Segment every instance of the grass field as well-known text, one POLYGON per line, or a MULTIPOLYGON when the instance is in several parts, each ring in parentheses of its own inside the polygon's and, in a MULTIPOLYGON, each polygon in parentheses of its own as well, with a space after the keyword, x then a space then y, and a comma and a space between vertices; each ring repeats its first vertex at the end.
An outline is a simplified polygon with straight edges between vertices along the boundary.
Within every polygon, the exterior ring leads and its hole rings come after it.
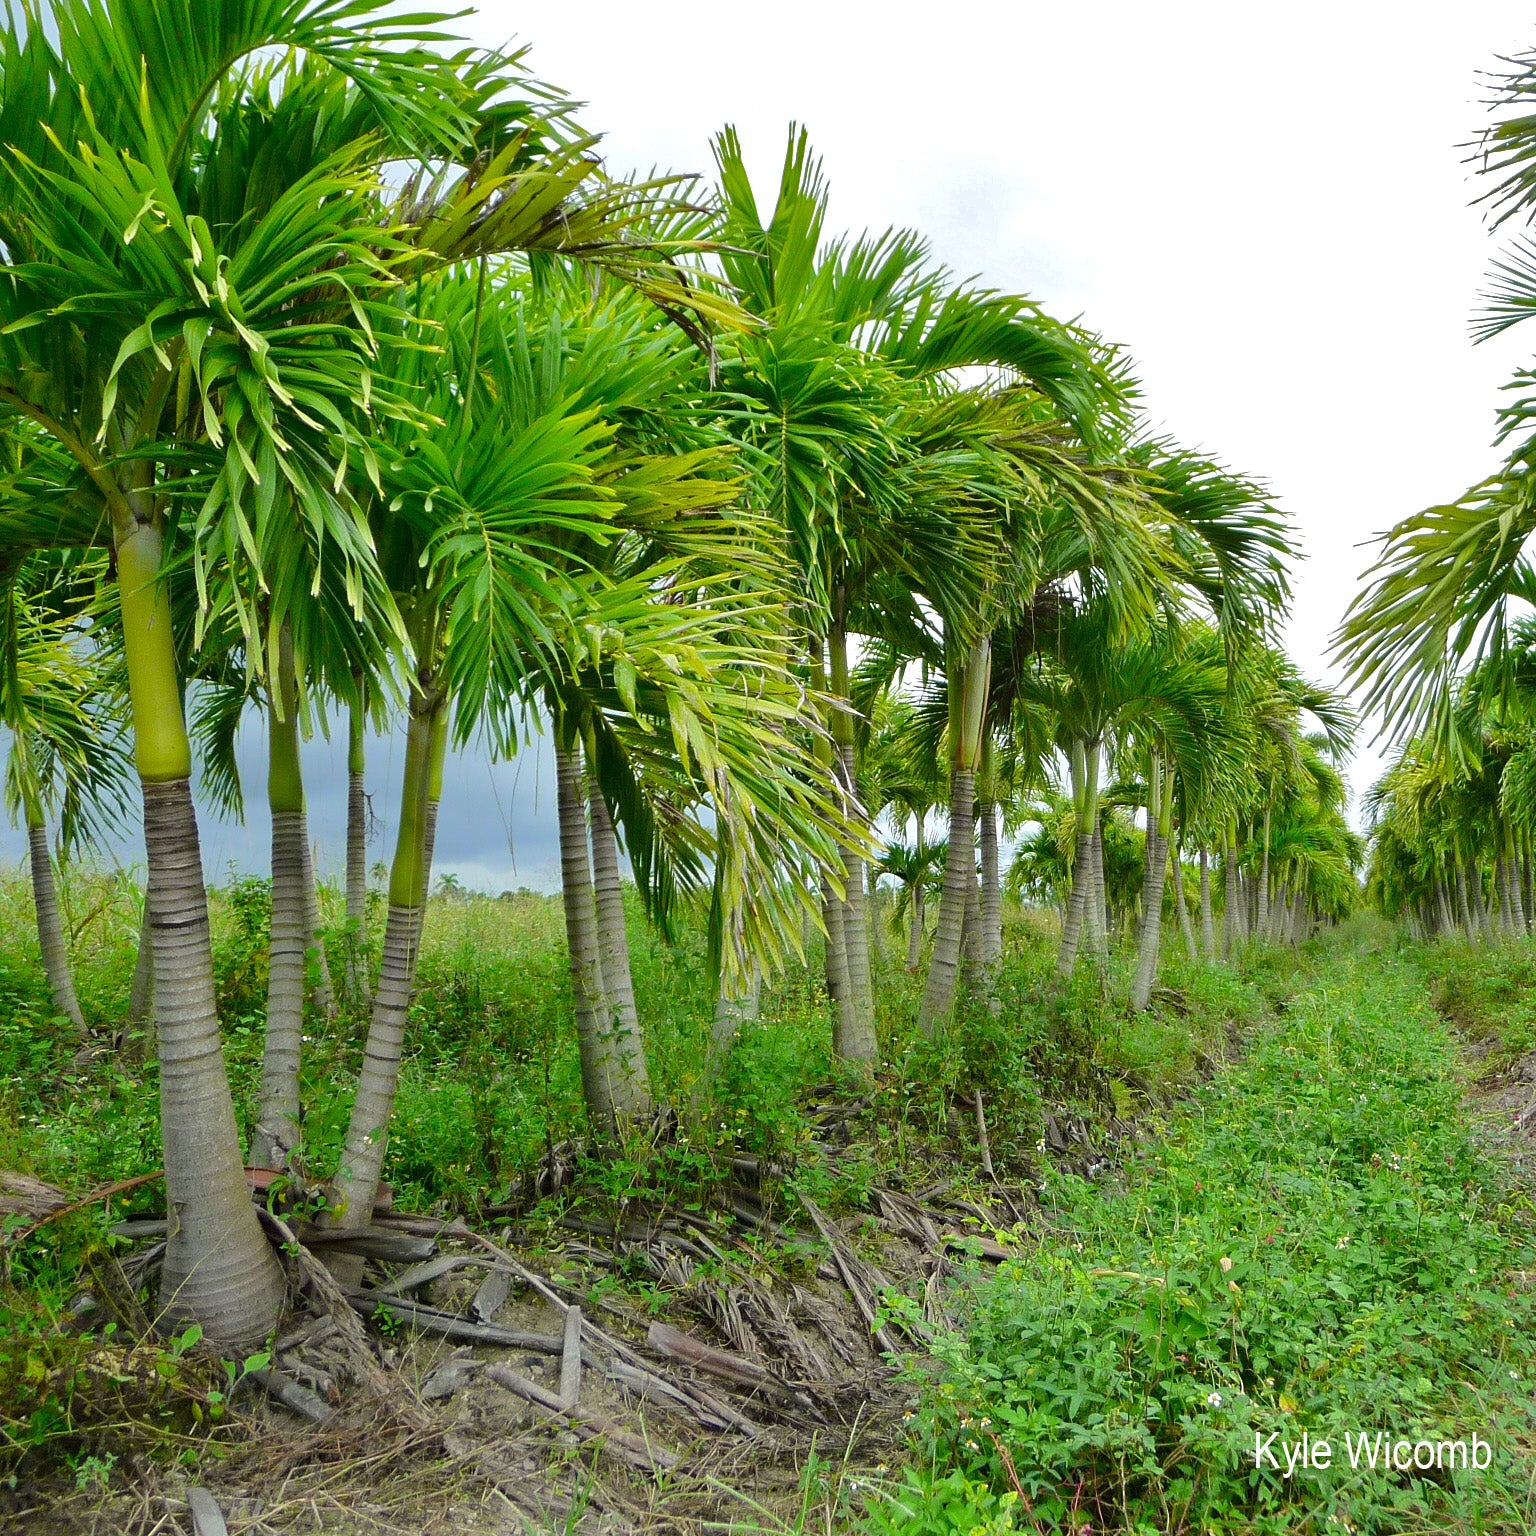
MULTIPOLYGON (((1462 1052, 1476 1050, 1481 1074, 1509 1073, 1529 1049, 1522 985, 1536 958, 1521 944, 1473 955, 1463 946, 1400 950, 1385 925, 1357 924, 1298 955, 1256 949, 1236 968, 1171 966, 1156 1008, 1126 1014, 1117 985, 1083 974, 1064 992, 1046 983, 1054 948, 1044 923, 1016 912, 996 1011, 974 1006, 941 1049, 914 1031, 915 990, 887 933, 878 977, 887 1067, 832 1144, 817 1110, 836 1088, 825 1005, 811 968, 794 969, 770 994, 713 1096, 698 1092, 711 1005, 702 952, 662 945, 634 922, 635 972, 654 1073, 670 1112, 617 1159, 587 1156, 558 903, 526 892, 502 900, 446 894, 433 902, 388 1168, 398 1208, 504 1227, 524 1251, 579 1273, 565 1249, 570 1225, 729 1211, 733 1157, 762 1160, 764 1209, 791 1228, 812 1200, 878 1258, 871 1190, 945 1187, 984 1201, 1006 1187, 1025 1221, 999 1236, 1014 1256, 998 1268, 957 1257, 929 1351, 911 1355, 891 1387, 888 1434, 802 1457, 797 1485, 768 1494, 743 1472, 733 1523, 742 1530, 814 1520, 886 1533, 1064 1530, 1527 1530, 1531 1519, 1532 1378, 1531 1207, 1517 1165, 1474 1143, 1462 1052), (1380 1430, 1439 1442, 1478 1434, 1495 1448, 1487 1472, 1360 1472, 1345 1461, 1344 1436, 1380 1430), (1254 1431, 1281 1447, 1302 1432, 1332 1439, 1343 1465, 1296 1475, 1254 1461, 1254 1431), (998 1186, 983 1174, 972 1105, 982 1093, 998 1186), (1086 1132, 1063 1151, 1045 1135, 1063 1124, 1086 1132)), ((153 1183, 56 1221, 9 1250, 0 1367, 6 1466, 18 1492, 53 1485, 88 1503, 126 1485, 129 1464, 216 1463, 252 1433, 249 1409, 230 1408, 193 1354, 163 1349, 153 1379, 104 1388, 90 1358, 112 1335, 76 1298, 103 1295, 111 1221, 160 1208, 153 1183)), ((78 1192, 154 1170, 158 1151, 153 1071, 134 1037, 86 1054, 50 1020, 20 882, 5 883, 0 933, 0 1165, 78 1192)), ((248 1115, 259 1062, 266 888, 245 880, 215 893, 216 958, 236 1099, 248 1115)), ((122 1015, 137 929, 136 894, 124 883, 80 875, 66 893, 84 1010, 100 1030, 122 1015)), ((336 1153, 360 1031, 345 1014, 310 1023, 305 1164, 317 1176, 336 1153)), ((584 1275, 591 1295, 642 1318, 687 1313, 687 1291, 631 1264, 584 1275)), ((922 1303, 918 1288, 898 1283, 884 1304, 898 1326, 922 1303)))

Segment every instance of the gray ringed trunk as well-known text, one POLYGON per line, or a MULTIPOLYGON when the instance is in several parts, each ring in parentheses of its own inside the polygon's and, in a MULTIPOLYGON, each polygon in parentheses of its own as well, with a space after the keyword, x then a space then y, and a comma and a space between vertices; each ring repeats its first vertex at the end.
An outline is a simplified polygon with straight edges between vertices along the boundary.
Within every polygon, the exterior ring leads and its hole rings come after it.
POLYGON ((603 989, 614 1016, 615 1044, 631 1086, 630 1115, 639 1119, 650 1115, 652 1108, 647 1059, 634 993, 616 834, 609 809, 594 778, 589 783, 589 808, 593 880, 596 902, 600 963, 603 989))
POLYGON ((255 1166, 285 1169, 299 1138, 300 1106, 299 1080, 308 940, 305 894, 304 817, 299 811, 272 811, 271 816, 272 911, 270 929, 266 1029, 260 1109, 251 1139, 250 1158, 255 1166))
POLYGON ((187 779, 142 784, 160 1064, 161 1119, 169 1225, 160 1289, 161 1322, 172 1329, 196 1320, 211 1340, 239 1346, 264 1339, 276 1324, 284 1287, 281 1269, 260 1228, 245 1177, 216 1014, 208 914, 196 820, 187 779))
POLYGON ((65 941, 46 829, 43 825, 30 825, 28 829, 29 861, 37 929, 45 973, 56 1010, 70 1021, 81 1041, 89 1039, 90 1033, 85 1023, 73 980, 67 946, 65 941))
MULTIPOLYGON (((413 700, 408 726, 391 890, 378 980, 346 1138, 333 1183, 331 1207, 324 1215, 325 1224, 344 1229, 359 1229, 371 1220, 385 1154, 411 1000, 413 996, 430 871, 431 817, 429 766, 432 731, 446 702, 432 703, 420 695, 413 700)), ((341 1283, 355 1285, 361 1281, 362 1261, 355 1256, 335 1255, 326 1261, 341 1283)))
POLYGON ((1198 957, 1197 944, 1185 894, 1182 863, 1177 845, 1169 849, 1169 862, 1168 877, 1172 884, 1173 898, 1176 907, 1181 935, 1184 941, 1187 958, 1192 964, 1198 957))
POLYGON ((1525 933, 1526 928, 1522 896, 1522 879, 1519 859, 1513 855, 1506 860, 1507 880, 1510 896, 1510 906, 1512 929, 1517 934, 1525 933))
POLYGON ((1266 939, 1271 938, 1269 901, 1270 871, 1270 846, 1271 810, 1266 806, 1263 823, 1263 843, 1257 891, 1254 932, 1258 937, 1266 939))
POLYGON ((862 1059, 859 1053, 864 1047, 857 1000, 851 979, 846 948, 846 929, 847 903, 835 895, 829 884, 825 891, 822 903, 823 918, 827 934, 825 952, 825 978, 828 995, 833 1008, 833 1052, 840 1060, 857 1061, 862 1059))
POLYGON ((1199 893, 1202 945, 1205 959, 1213 964, 1217 956, 1209 856, 1208 850, 1203 847, 1199 850, 1199 893))
POLYGON ((302 888, 306 937, 306 971, 309 951, 314 953, 313 996, 316 1006, 327 1015, 334 1013, 335 1001, 325 945, 322 933, 317 891, 306 813, 300 811, 301 831, 302 888))
POLYGON ((347 1136, 333 1184, 333 1200, 327 1217, 332 1225, 344 1229, 360 1228, 370 1222, 387 1145, 388 1130, 398 1085, 399 1070, 410 1002, 414 988, 421 909, 391 904, 388 911, 379 978, 347 1136))
POLYGON ((369 1003, 367 908, 367 807, 364 772, 349 772, 347 836, 346 895, 346 914, 348 923, 347 982, 350 995, 363 1008, 369 1003))
POLYGON ((1135 1011, 1142 1011, 1148 1006, 1156 978, 1162 929, 1162 901, 1167 868, 1167 841, 1153 829, 1149 829, 1145 862, 1142 920, 1139 938, 1137 966, 1132 987, 1131 1004, 1135 1011))
POLYGON ((925 901, 924 882, 921 872, 913 888, 911 903, 910 926, 906 965, 908 972, 915 972, 920 968, 925 914, 924 909, 925 901))
POLYGON ((995 804, 989 801, 978 804, 980 868, 980 959, 984 974, 990 979, 995 973, 1003 954, 999 843, 995 804))
POLYGON ((931 1036, 954 1004, 966 908, 975 884, 974 805, 975 771, 955 768, 951 774, 950 827, 943 886, 927 980, 918 1016, 919 1028, 931 1036))
POLYGON ((152 938, 148 905, 146 900, 141 924, 137 956, 130 986, 127 1021, 130 1030, 148 1027, 152 1035, 153 1027, 152 1011, 154 998, 152 938))
POLYGON ((1492 937, 1492 927, 1483 890, 1482 869, 1474 864, 1469 893, 1478 936, 1487 939, 1492 937))
POLYGON ((1057 975, 1064 979, 1072 974, 1087 918, 1089 887, 1091 883, 1091 838, 1087 832, 1081 831, 1077 834, 1072 883, 1064 918, 1057 964, 1057 975))
POLYGON ((1469 940, 1475 937, 1472 915, 1468 899, 1468 889, 1464 865, 1458 857, 1455 864, 1457 911, 1460 924, 1469 940))
POLYGON ((1090 836, 1089 885, 1088 889, 1089 903, 1087 929, 1088 947, 1097 960, 1101 961, 1107 953, 1111 934, 1103 858, 1103 828, 1102 817, 1096 817, 1090 836))
POLYGON ((961 946, 961 986, 974 991, 981 983, 981 902, 978 878, 973 870, 967 891, 961 946))
POLYGON ((1231 958, 1242 935, 1242 921, 1235 847, 1228 847, 1225 863, 1225 907, 1223 917, 1223 951, 1225 956, 1231 958))
POLYGON ((556 747, 556 757, 563 900, 585 1105, 590 1122, 601 1137, 618 1134, 642 1112, 643 1102, 627 1069, 614 1010, 606 992, 602 970, 579 750, 556 747))
MULTIPOLYGON (((868 1064, 878 1060, 878 1043, 874 1026, 874 1007, 870 957, 865 868, 863 856, 851 850, 844 853, 844 895, 841 902, 842 940, 847 970, 851 1006, 847 1023, 837 1044, 840 1058, 868 1064)), ((838 774, 851 805, 856 805, 854 749, 844 744, 838 748, 838 774)))

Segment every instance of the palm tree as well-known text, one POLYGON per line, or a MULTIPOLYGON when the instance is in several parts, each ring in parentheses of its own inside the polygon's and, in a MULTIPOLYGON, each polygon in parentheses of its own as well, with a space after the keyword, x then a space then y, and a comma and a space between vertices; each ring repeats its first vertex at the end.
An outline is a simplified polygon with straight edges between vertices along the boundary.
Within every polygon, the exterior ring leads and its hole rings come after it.
MULTIPOLYGON (((53 6, 53 27, 7 27, 0 118, 8 146, 0 204, 9 275, 0 358, 0 406, 41 435, 57 470, 47 505, 6 520, 8 546, 112 542, 145 823, 160 1048, 163 1141, 173 1222, 162 1280, 166 1321, 198 1320, 211 1337, 236 1341, 263 1335, 276 1315, 281 1277, 249 1204, 218 1038, 185 720, 163 567, 186 559, 204 608, 198 629, 231 612, 253 665, 265 673, 288 624, 301 676, 312 652, 307 599, 319 570, 335 572, 362 623, 399 630, 347 472, 372 466, 375 425, 404 407, 373 384, 377 330, 391 325, 395 264, 437 259, 461 241, 560 247, 575 239, 610 257, 626 242, 628 195, 579 196, 598 168, 552 92, 523 92, 538 107, 510 110, 497 98, 522 84, 511 60, 434 52, 435 30, 376 5, 300 0, 254 8, 235 0, 114 1, 53 6), (433 167, 409 183, 416 242, 384 234, 377 169, 384 160, 433 167)), ((679 283, 653 261, 647 271, 668 296, 679 283)))
POLYGON ((39 945, 54 1006, 84 1041, 90 1034, 78 1001, 57 896, 47 830, 49 816, 62 810, 60 846, 71 847, 115 822, 124 802, 127 765, 120 743, 119 680, 110 675, 107 659, 87 648, 84 604, 99 572, 44 557, 34 556, 12 563, 0 579, 0 717, 11 734, 4 789, 9 812, 25 823, 39 945))
MULTIPOLYGON (((959 285, 931 264, 922 240, 902 230, 852 241, 824 239, 827 188, 804 132, 792 127, 773 211, 760 214, 734 130, 722 132, 715 145, 724 208, 721 265, 760 327, 742 333, 722 366, 721 390, 736 407, 735 426, 759 465, 765 501, 781 519, 796 569, 806 660, 834 702, 829 724, 836 747, 833 765, 852 799, 859 781, 850 656, 850 638, 859 633, 937 656, 947 645, 952 680, 966 663, 985 693, 982 628, 971 616, 1006 548, 996 528, 998 506, 1074 469, 1049 419, 1054 409, 1091 414, 1113 390, 1084 338, 1048 319, 1028 300, 959 285), (974 389, 958 381, 968 367, 997 368, 1008 387, 974 389), (931 613, 942 615, 947 639, 934 634, 931 613)), ((845 1058, 871 1065, 876 1058, 863 855, 855 849, 827 879, 828 981, 838 1012, 836 1049, 845 1058)), ((924 1014, 930 1023, 949 1008, 969 876, 958 861, 941 911, 924 1014)), ((969 823, 981 740, 958 729, 951 736, 961 793, 950 797, 952 818, 969 823)), ((950 836, 951 861, 960 860, 970 833, 958 825, 950 836)), ((961 726, 975 713, 956 704, 961 726)))
MULTIPOLYGON (((1507 653, 1511 631, 1536 588, 1530 541, 1536 532, 1536 495, 1533 370, 1517 370, 1499 413, 1497 441, 1507 452, 1501 468, 1452 502, 1427 508, 1401 520, 1381 538, 1381 550, 1334 639, 1362 714, 1380 716, 1385 730, 1401 742, 1432 727, 1447 750, 1456 750, 1457 737, 1449 718, 1456 705, 1457 673, 1485 662, 1499 669, 1507 653)), ((1507 59, 1508 70, 1495 78, 1494 120, 1484 134, 1479 170, 1493 180, 1486 195, 1498 226, 1515 220, 1528 226, 1536 210, 1536 186, 1528 172, 1536 134, 1528 105, 1536 76, 1536 54, 1528 51, 1507 59)), ((1479 342, 1499 335, 1536 313, 1536 259, 1529 239, 1521 236, 1498 262, 1473 334, 1479 342)))
POLYGON ((892 912, 892 922, 899 925, 904 919, 908 924, 907 971, 914 972, 920 968, 927 902, 937 891, 942 869, 947 860, 947 848, 943 839, 913 846, 895 840, 885 846, 875 867, 880 875, 896 880, 899 894, 892 912))
MULTIPOLYGON (((418 46, 424 38, 366 8, 293 3, 257 9, 231 1, 91 5, 70 0, 52 8, 53 29, 13 22, 4 29, 0 117, 11 150, 0 185, 0 223, 10 264, 0 356, 0 404, 55 445, 68 473, 59 486, 97 507, 91 541, 112 540, 148 858, 167 1193, 174 1213, 162 1275, 164 1319, 199 1321, 211 1337, 239 1341, 265 1335, 276 1316, 282 1278, 249 1203, 219 1041, 190 764, 168 600, 161 578, 169 539, 184 527, 199 589, 246 565, 278 575, 271 557, 302 526, 305 549, 332 544, 344 569, 367 570, 356 522, 333 491, 336 457, 356 450, 355 411, 366 406, 367 337, 320 317, 377 289, 380 278, 372 178, 359 156, 325 161, 332 146, 315 132, 319 94, 357 89, 377 115, 443 139, 459 129, 454 66, 418 46), (225 126, 254 127, 270 107, 268 143, 304 124, 320 155, 289 139, 289 179, 251 176, 225 126), (284 72, 261 57, 272 49, 303 49, 306 62, 284 72)), ((238 577, 227 586, 252 637, 257 618, 238 577)), ((59 538, 12 525, 10 542, 59 538)), ((303 561, 291 561, 289 583, 304 581, 303 561)), ((274 603, 288 594, 269 578, 274 603)))

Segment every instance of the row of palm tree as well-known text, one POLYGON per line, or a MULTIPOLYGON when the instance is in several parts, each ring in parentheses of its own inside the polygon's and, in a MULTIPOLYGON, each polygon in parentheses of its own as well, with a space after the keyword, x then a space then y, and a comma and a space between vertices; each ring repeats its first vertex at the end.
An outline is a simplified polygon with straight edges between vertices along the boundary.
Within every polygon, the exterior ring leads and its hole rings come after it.
POLYGON ((1445 718, 1406 741, 1366 799, 1373 832, 1368 891, 1374 904, 1386 914, 1404 919, 1421 938, 1455 935, 1476 941, 1529 933, 1536 910, 1533 858, 1536 853, 1536 625, 1524 618, 1514 624, 1504 653, 1497 662, 1486 659, 1455 680, 1454 695, 1445 718))
MULTIPOLYGON (((979 854, 978 934, 985 945, 989 923, 981 914, 999 908, 1004 885, 1013 899, 1057 909, 1062 923, 1058 971, 1068 976, 1083 952, 1101 961, 1113 936, 1134 931, 1133 1008, 1146 1008, 1155 986, 1165 918, 1177 924, 1191 958, 1218 959, 1247 937, 1299 941, 1353 907, 1362 845, 1345 820, 1346 792, 1340 766, 1352 742, 1353 718, 1332 693, 1306 683, 1280 651, 1261 645, 1230 653, 1212 623, 1159 624, 1129 643, 1116 643, 1093 624, 1061 607, 1029 639, 1011 636, 1008 663, 996 670, 1002 713, 987 749, 989 772, 979 854), (997 813, 1019 844, 1005 881, 998 880, 997 813), (1213 892, 1212 871, 1225 876, 1223 892, 1213 892)), ((943 802, 921 704, 878 718, 877 768, 867 776, 866 803, 887 811, 898 829, 915 824, 917 840, 889 842, 879 866, 900 891, 896 911, 911 922, 909 952, 915 966, 924 909, 934 887, 934 844, 923 841, 925 820, 943 802)))
MULTIPOLYGON (((1527 758, 1535 635, 1528 615, 1533 594, 1532 538, 1536 531, 1536 469, 1531 368, 1521 367, 1510 381, 1496 419, 1500 467, 1456 500, 1413 513, 1382 536, 1380 552, 1335 641, 1351 684, 1397 752, 1367 800, 1373 833, 1368 887, 1375 904, 1425 936, 1454 933, 1475 938, 1526 932, 1531 920, 1532 787, 1536 758, 1527 758)), ((1489 189, 1482 195, 1495 229, 1528 230, 1536 211, 1536 187, 1530 175, 1536 132, 1527 104, 1536 84, 1536 51, 1505 59, 1493 78, 1492 117, 1472 162, 1489 189)), ((1479 343, 1504 333, 1536 311, 1536 261, 1528 233, 1517 233, 1493 267, 1472 332, 1479 343)))
MULTIPOLYGON (((1004 952, 1000 821, 1059 778, 1069 790, 1070 879, 1028 887, 1062 900, 1061 971, 1106 951, 1114 912, 1141 911, 1132 1004, 1145 1008, 1155 985, 1170 864, 1181 897, 1189 857, 1223 870, 1226 944, 1252 929, 1284 938, 1347 906, 1353 874, 1336 765, 1350 734, 1338 701, 1302 683, 1274 642, 1289 594, 1290 531, 1259 485, 1144 429, 1126 359, 1090 331, 942 269, 911 231, 844 237, 827 231, 827 184, 804 131, 792 129, 772 204, 760 205, 732 129, 716 137, 713 185, 610 179, 567 100, 513 56, 459 48, 445 19, 399 16, 379 0, 59 0, 46 27, 29 11, 0 31, 0 429, 6 449, 0 491, 13 797, 31 828, 40 936, 59 1008, 73 1018, 48 890, 47 815, 71 847, 118 810, 109 786, 138 780, 148 876, 144 977, 152 977, 169 1222, 161 1313, 230 1343, 262 1337, 276 1318, 282 1280, 247 1193, 243 1162, 284 1169, 300 1149, 305 1009, 363 1011, 367 1038, 326 1219, 345 1229, 369 1223, 384 1162, 426 911, 445 754, 468 745, 504 758, 540 728, 552 734, 573 1013, 592 1134, 615 1144, 654 1107, 625 929, 622 857, 657 928, 702 916, 719 983, 711 1075, 773 974, 813 944, 824 963, 834 1053, 857 1075, 880 1065, 870 893, 877 818, 891 810, 914 826, 910 963, 922 967, 927 906, 937 907, 917 1022, 941 1032, 963 993, 986 996, 1004 952), (243 814, 234 732, 252 710, 266 721, 273 891, 264 1069, 250 1147, 242 1149, 221 1052, 192 771, 209 808, 243 814), (334 957, 320 938, 299 742, 345 720, 349 743, 348 922, 334 957), (406 736, 384 930, 376 951, 366 923, 365 748, 369 724, 406 736), (1110 879, 1129 806, 1145 820, 1136 897, 1110 879), (926 822, 943 805, 948 835, 930 841, 926 822)), ((1201 924, 1214 958, 1214 898, 1202 879, 1201 924)))

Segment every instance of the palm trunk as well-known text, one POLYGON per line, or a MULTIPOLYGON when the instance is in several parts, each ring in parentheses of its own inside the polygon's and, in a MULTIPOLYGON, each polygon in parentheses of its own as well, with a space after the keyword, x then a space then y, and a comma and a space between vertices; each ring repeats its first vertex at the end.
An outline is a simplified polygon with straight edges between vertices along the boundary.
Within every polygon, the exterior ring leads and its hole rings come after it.
POLYGON ((922 944, 924 935, 926 892, 926 869, 924 863, 923 818, 918 816, 915 842, 917 873, 911 896, 911 923, 908 946, 906 969, 910 972, 920 969, 922 944))
MULTIPOLYGON (((392 862, 388 910, 379 974, 364 1053, 344 1147, 333 1185, 330 1224, 350 1231, 371 1222, 397 1088, 407 1017, 414 986, 427 884, 427 816, 434 728, 448 704, 418 686, 412 690, 396 844, 392 862)), ((339 1260, 332 1265, 344 1279, 362 1266, 339 1260)))
MULTIPOLYGON (((983 937, 981 911, 981 893, 979 876, 975 873, 973 860, 973 872, 969 889, 962 932, 960 986, 966 994, 986 994, 990 988, 988 974, 982 960, 983 937)), ((994 1013, 998 1006, 995 998, 989 1001, 989 1006, 994 1013)))
POLYGON ((1142 898, 1142 918, 1138 942, 1137 962, 1131 994, 1131 1004, 1134 1011, 1143 1011, 1148 1005, 1156 979, 1162 931, 1162 902, 1167 870, 1167 848, 1163 839, 1154 829, 1148 837, 1149 848, 1145 862, 1142 898))
MULTIPOLYGON (((843 857, 845 892, 840 904, 841 937, 849 987, 848 1018, 836 1044, 840 1058, 868 1065, 878 1062, 879 1050, 874 1021, 873 984, 871 968, 868 909, 865 888, 865 861, 858 853, 845 849, 843 857)), ((843 782, 850 796, 854 793, 852 746, 839 747, 843 782)))
POLYGON ((1492 938, 1492 925, 1483 889, 1482 869, 1479 863, 1474 862, 1471 871, 1470 888, 1469 893, 1478 935, 1485 939, 1492 938))
POLYGON ((1229 838, 1225 851, 1225 896, 1223 920, 1223 953, 1227 958, 1232 956, 1242 936, 1241 902, 1237 863, 1237 846, 1235 835, 1229 838))
POLYGON ((37 930, 45 974, 56 1011, 70 1021, 81 1041, 90 1039, 74 985, 67 945, 64 935, 46 829, 40 811, 28 810, 29 863, 37 930))
POLYGON ((1458 919, 1463 931, 1470 940, 1475 937, 1472 915, 1468 898, 1468 889, 1464 864, 1458 856, 1455 862, 1455 871, 1457 910, 1458 919))
POLYGON ((1271 808, 1266 804, 1263 820, 1261 863, 1257 888, 1257 907, 1255 917, 1255 934, 1266 939, 1270 937, 1269 908, 1271 808))
POLYGON ((589 807, 593 881, 595 893, 600 964, 604 990, 617 1034, 615 1045, 631 1087, 631 1117, 647 1117, 652 1108, 647 1059, 634 995, 616 833, 607 804, 594 775, 589 777, 589 807))
POLYGON ((1101 958, 1107 953, 1112 936, 1103 855, 1103 819, 1100 813, 1095 816, 1090 846, 1091 868, 1090 896, 1094 921, 1090 929, 1090 939, 1096 954, 1101 958))
POLYGON ((366 759, 366 714, 360 701, 350 706, 349 721, 348 804, 346 870, 346 909, 347 927, 346 980, 348 995, 356 1005, 367 1008, 370 999, 367 916, 367 807, 365 783, 366 759))
POLYGON ((919 1013, 919 1026, 930 1036, 952 1007, 958 977, 967 905, 974 885, 974 771, 956 768, 951 773, 949 835, 944 878, 927 981, 919 1013))
POLYGON ((1074 742, 1068 755, 1076 829, 1076 844, 1071 888, 1064 916, 1057 966, 1058 976, 1065 978, 1071 974, 1085 931, 1090 921, 1090 893, 1092 881, 1091 826, 1097 815, 1097 750, 1088 743, 1074 742))
MULTIPOLYGON (((844 893, 841 904, 841 935, 849 986, 849 1006, 837 1053, 844 1058, 868 1065, 878 1061, 878 1040, 875 1027, 864 860, 856 850, 844 849, 844 893)), ((829 725, 835 746, 835 769, 851 810, 863 826, 864 818, 858 802, 856 748, 850 709, 834 708, 829 725)), ((850 694, 846 629, 842 613, 843 597, 840 589, 835 596, 833 621, 828 632, 828 660, 830 664, 830 690, 835 700, 845 704, 850 694)))
POLYGON ((1172 883, 1174 901, 1188 961, 1192 964, 1198 960, 1198 951, 1191 916, 1185 896, 1182 861, 1179 855, 1179 847, 1176 842, 1169 850, 1169 878, 1172 883))
POLYGON ((1000 883, 999 850, 995 803, 990 799, 978 804, 980 863, 980 961, 984 976, 989 982, 994 978, 1002 957, 1002 901, 1000 883))
POLYGON ((1057 974, 1064 979, 1071 974, 1087 923, 1091 878, 1091 836, 1085 831, 1077 832, 1072 884, 1063 921, 1062 934, 1057 963, 1057 974))
POLYGON ((1168 840, 1164 836, 1164 768, 1154 753, 1149 773, 1147 825, 1142 896, 1142 915, 1138 943, 1137 961, 1131 992, 1131 1007, 1139 1013, 1148 1006, 1156 978, 1162 931, 1162 907, 1168 860, 1168 840))
POLYGON ((1306 897, 1304 891, 1298 890, 1293 900, 1292 907, 1289 939, 1292 947, 1298 947, 1311 936, 1307 931, 1306 897))
POLYGON ((845 905, 829 884, 824 887, 822 901, 823 922, 826 932, 824 955, 824 975, 828 997, 833 1009, 833 1052, 839 1059, 850 1059, 847 1053, 857 1048, 856 1010, 853 1001, 844 938, 845 905))
POLYGON ((418 952, 421 945, 426 917, 430 906, 431 880, 435 857, 435 845, 443 787, 447 750, 449 718, 446 707, 434 717, 427 749, 428 757, 422 864, 422 897, 416 940, 418 952))
POLYGON ((278 675, 269 708, 269 750, 268 793, 271 828, 272 909, 269 936, 267 1010, 260 1105, 250 1144, 250 1160, 257 1166, 284 1170, 300 1137, 300 1063, 309 934, 305 883, 307 834, 299 753, 295 672, 291 639, 285 627, 280 644, 278 675))
POLYGON ((1208 849, 1202 846, 1199 852, 1199 893, 1202 945, 1206 961, 1213 963, 1217 957, 1212 892, 1208 849))
POLYGON ((585 1106, 590 1121, 600 1136, 614 1136, 649 1111, 648 1083, 632 1061, 628 1047, 639 1041, 621 1026, 604 978, 595 891, 590 857, 583 775, 579 746, 556 746, 563 899, 585 1106))
POLYGON ((950 781, 950 825, 944 881, 928 975, 917 1023, 924 1034, 932 1035, 954 1006, 966 909, 976 883, 976 855, 974 830, 975 786, 990 687, 990 638, 980 641, 963 663, 950 665, 952 763, 950 781))
POLYGON ((270 930, 266 1028, 260 1105, 250 1144, 250 1162, 259 1167, 284 1169, 299 1141, 301 1108, 299 1080, 306 972, 307 928, 303 896, 302 817, 297 811, 273 809, 271 816, 272 917, 270 930))
POLYGON ((306 812, 300 811, 300 841, 306 953, 306 982, 317 1008, 328 1016, 334 1013, 335 999, 322 928, 312 850, 306 812))
POLYGON ((168 597, 160 582, 162 534, 149 522, 116 529, 121 614, 137 768, 142 791, 160 1073, 160 1120, 169 1226, 161 1275, 159 1324, 173 1329, 197 1322, 209 1340, 237 1348, 264 1339, 276 1324, 284 1288, 282 1271, 260 1228, 243 1170, 240 1142, 219 1035, 207 903, 197 825, 190 790, 191 754, 183 717, 168 597))
POLYGON ((154 997, 152 939, 147 899, 141 923, 137 955, 130 986, 127 1021, 130 1031, 147 1027, 152 1035, 154 997))

